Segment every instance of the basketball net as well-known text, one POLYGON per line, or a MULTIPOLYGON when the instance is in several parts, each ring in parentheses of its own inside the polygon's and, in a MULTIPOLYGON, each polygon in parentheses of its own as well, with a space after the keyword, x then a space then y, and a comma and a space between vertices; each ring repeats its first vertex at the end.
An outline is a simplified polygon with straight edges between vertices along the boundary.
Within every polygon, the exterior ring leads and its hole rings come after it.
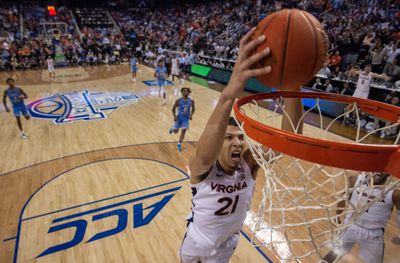
MULTIPOLYGON (((339 257, 334 262, 338 261, 343 254, 341 250, 341 239, 346 229, 357 221, 373 203, 381 199, 398 185, 399 179, 390 176, 383 185, 374 185, 373 172, 363 172, 336 168, 305 161, 268 149, 248 136, 243 127, 244 123, 240 123, 240 128, 245 134, 245 139, 252 154, 264 173, 264 183, 261 200, 254 200, 259 204, 257 213, 250 212, 244 224, 252 229, 252 244, 256 246, 264 246, 272 250, 281 261, 300 262, 324 262, 323 257, 333 250, 339 257), (364 194, 368 196, 369 202, 350 203, 351 194, 356 191, 359 197, 364 194), (351 175, 359 178, 359 182, 352 188, 348 180, 351 175), (371 196, 371 188, 382 190, 378 196, 371 196)), ((339 125, 343 128, 349 126, 339 122, 340 119, 352 117, 356 131, 352 143, 366 143, 370 137, 385 131, 396 129, 400 124, 390 124, 383 128, 376 128, 367 132, 362 131, 363 115, 356 103, 347 107, 344 113, 332 120, 323 117, 318 97, 314 105, 302 114, 300 122, 311 119, 318 123, 318 128, 308 125, 304 125, 303 135, 313 134, 309 137, 317 137, 322 139, 339 140, 339 136, 335 136, 331 131, 332 127, 339 125)), ((280 128, 282 114, 289 118, 293 130, 298 133, 300 125, 295 126, 285 109, 282 98, 270 100, 269 109, 273 103, 272 112, 259 105, 257 101, 241 106, 240 111, 244 114, 264 124, 280 128)), ((400 133, 389 143, 394 144, 399 144, 400 133)))

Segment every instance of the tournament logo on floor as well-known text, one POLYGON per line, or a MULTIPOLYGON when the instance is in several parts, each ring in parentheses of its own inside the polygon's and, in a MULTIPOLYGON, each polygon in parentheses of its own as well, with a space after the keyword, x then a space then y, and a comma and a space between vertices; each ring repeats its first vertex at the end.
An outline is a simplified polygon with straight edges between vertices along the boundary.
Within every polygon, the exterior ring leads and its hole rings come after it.
POLYGON ((99 92, 83 90, 85 91, 66 93, 60 93, 31 102, 27 106, 30 113, 33 118, 44 119, 53 119, 53 124, 59 124, 68 123, 81 120, 92 120, 105 119, 112 111, 124 106, 133 104, 139 101, 140 97, 132 93, 120 92, 99 92))
MULTIPOLYGON (((159 84, 157 80, 146 80, 142 82, 148 86, 159 86, 159 84)), ((169 80, 164 80, 164 84, 163 82, 162 86, 170 86, 174 85, 174 82, 173 82, 169 80)))

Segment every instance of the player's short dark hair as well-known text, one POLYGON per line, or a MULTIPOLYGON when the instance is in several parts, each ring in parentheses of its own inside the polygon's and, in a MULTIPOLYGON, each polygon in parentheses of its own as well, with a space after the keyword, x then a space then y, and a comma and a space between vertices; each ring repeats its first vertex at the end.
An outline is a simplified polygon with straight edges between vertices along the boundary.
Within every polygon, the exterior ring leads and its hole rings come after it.
POLYGON ((229 119, 228 125, 231 126, 239 127, 238 123, 237 122, 234 117, 231 116, 229 119))
POLYGON ((182 93, 185 89, 189 92, 187 93, 191 93, 191 89, 188 87, 182 87, 181 90, 182 93))
POLYGON ((13 78, 7 78, 7 79, 6 81, 7 85, 10 80, 15 81, 13 78))

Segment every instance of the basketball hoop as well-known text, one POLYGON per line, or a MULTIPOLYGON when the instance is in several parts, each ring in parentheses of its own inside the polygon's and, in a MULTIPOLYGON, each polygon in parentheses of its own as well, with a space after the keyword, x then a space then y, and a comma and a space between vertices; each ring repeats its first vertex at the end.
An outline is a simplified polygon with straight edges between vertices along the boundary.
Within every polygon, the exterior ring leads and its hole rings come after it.
POLYGON ((254 158, 264 171, 265 181, 262 198, 256 217, 251 226, 253 233, 252 243, 267 246, 275 252, 280 260, 305 260, 305 262, 316 262, 324 257, 329 251, 341 249, 341 238, 345 230, 355 222, 376 201, 383 196, 373 197, 369 203, 349 204, 350 196, 355 189, 362 194, 366 189, 366 183, 383 190, 382 193, 386 193, 398 185, 400 176, 400 133, 388 144, 368 144, 374 134, 389 129, 400 127, 400 107, 375 101, 327 93, 301 92, 276 92, 252 95, 238 100, 234 106, 234 113, 254 158), (300 123, 309 118, 317 119, 320 127, 304 126, 303 134, 298 134, 300 125, 295 125, 286 111, 283 102, 285 98, 300 98, 308 101, 309 108, 301 115, 300 123), (333 127, 343 125, 338 120, 353 114, 356 131, 353 139, 343 138, 331 132, 333 127), (364 133, 361 128, 361 118, 367 114, 376 116, 391 123, 385 127, 364 133), (332 120, 328 120, 322 116, 321 104, 326 102, 342 104, 346 111, 332 120), (391 173, 392 176, 382 185, 373 185, 373 175, 377 172, 391 173), (289 119, 294 132, 280 130, 281 121, 283 116, 289 119), (348 184, 349 176, 361 176, 361 183, 353 187, 348 184), (346 202, 341 214, 336 213, 339 202, 346 202), (290 250, 289 254, 282 255, 279 251, 282 246, 290 250), (259 105, 270 102, 271 111, 259 105))

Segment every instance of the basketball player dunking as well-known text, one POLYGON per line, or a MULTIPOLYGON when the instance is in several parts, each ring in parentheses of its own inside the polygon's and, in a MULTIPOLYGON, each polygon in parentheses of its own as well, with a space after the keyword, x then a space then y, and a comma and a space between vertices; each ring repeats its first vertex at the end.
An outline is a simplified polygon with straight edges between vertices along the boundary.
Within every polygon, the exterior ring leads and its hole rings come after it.
MULTIPOLYGON (((379 186, 384 184, 390 175, 386 173, 375 173, 373 180, 374 186, 369 185, 369 182, 364 182, 366 190, 360 192, 356 190, 352 193, 350 201, 356 207, 358 202, 366 203, 377 197, 382 197, 368 208, 368 209, 354 224, 347 229, 342 238, 342 254, 346 254, 350 252, 353 246, 359 242, 360 248, 359 254, 364 263, 382 263, 384 254, 384 230, 391 216, 394 205, 397 209, 397 223, 400 230, 400 190, 396 189, 383 194, 379 186)), ((358 177, 349 177, 351 187, 354 189, 363 182, 360 174, 358 177)), ((337 256, 334 252, 331 252, 323 259, 327 262, 333 262, 337 256)), ((399 236, 395 236, 391 241, 395 244, 400 245, 400 240, 399 236)), ((342 213, 340 207, 344 207, 344 201, 338 204, 338 214, 342 213)), ((347 214, 345 218, 346 222, 350 220, 351 214, 347 214)))
POLYGON ((6 82, 9 86, 9 88, 4 91, 3 98, 3 103, 5 108, 7 112, 11 112, 10 111, 7 105, 6 98, 7 96, 11 102, 13 107, 13 111, 17 121, 18 127, 21 132, 21 135, 22 139, 27 139, 27 137, 22 127, 21 121, 20 116, 21 118, 21 113, 28 121, 30 118, 30 114, 29 116, 28 111, 24 102, 24 99, 27 99, 27 96, 25 92, 20 88, 15 86, 15 82, 13 78, 8 78, 6 82))
POLYGON ((229 117, 236 97, 243 91, 246 82, 250 77, 270 73, 271 66, 251 70, 251 65, 265 57, 271 52, 267 49, 252 56, 252 51, 265 40, 265 36, 251 41, 254 28, 241 39, 239 55, 230 80, 228 84, 221 94, 216 107, 211 115, 199 140, 195 156, 189 163, 190 182, 193 196, 192 200, 193 206, 189 217, 187 230, 180 251, 181 263, 228 262, 233 254, 239 240, 239 233, 248 211, 255 183, 258 165, 244 145, 244 136, 233 118, 229 117))

